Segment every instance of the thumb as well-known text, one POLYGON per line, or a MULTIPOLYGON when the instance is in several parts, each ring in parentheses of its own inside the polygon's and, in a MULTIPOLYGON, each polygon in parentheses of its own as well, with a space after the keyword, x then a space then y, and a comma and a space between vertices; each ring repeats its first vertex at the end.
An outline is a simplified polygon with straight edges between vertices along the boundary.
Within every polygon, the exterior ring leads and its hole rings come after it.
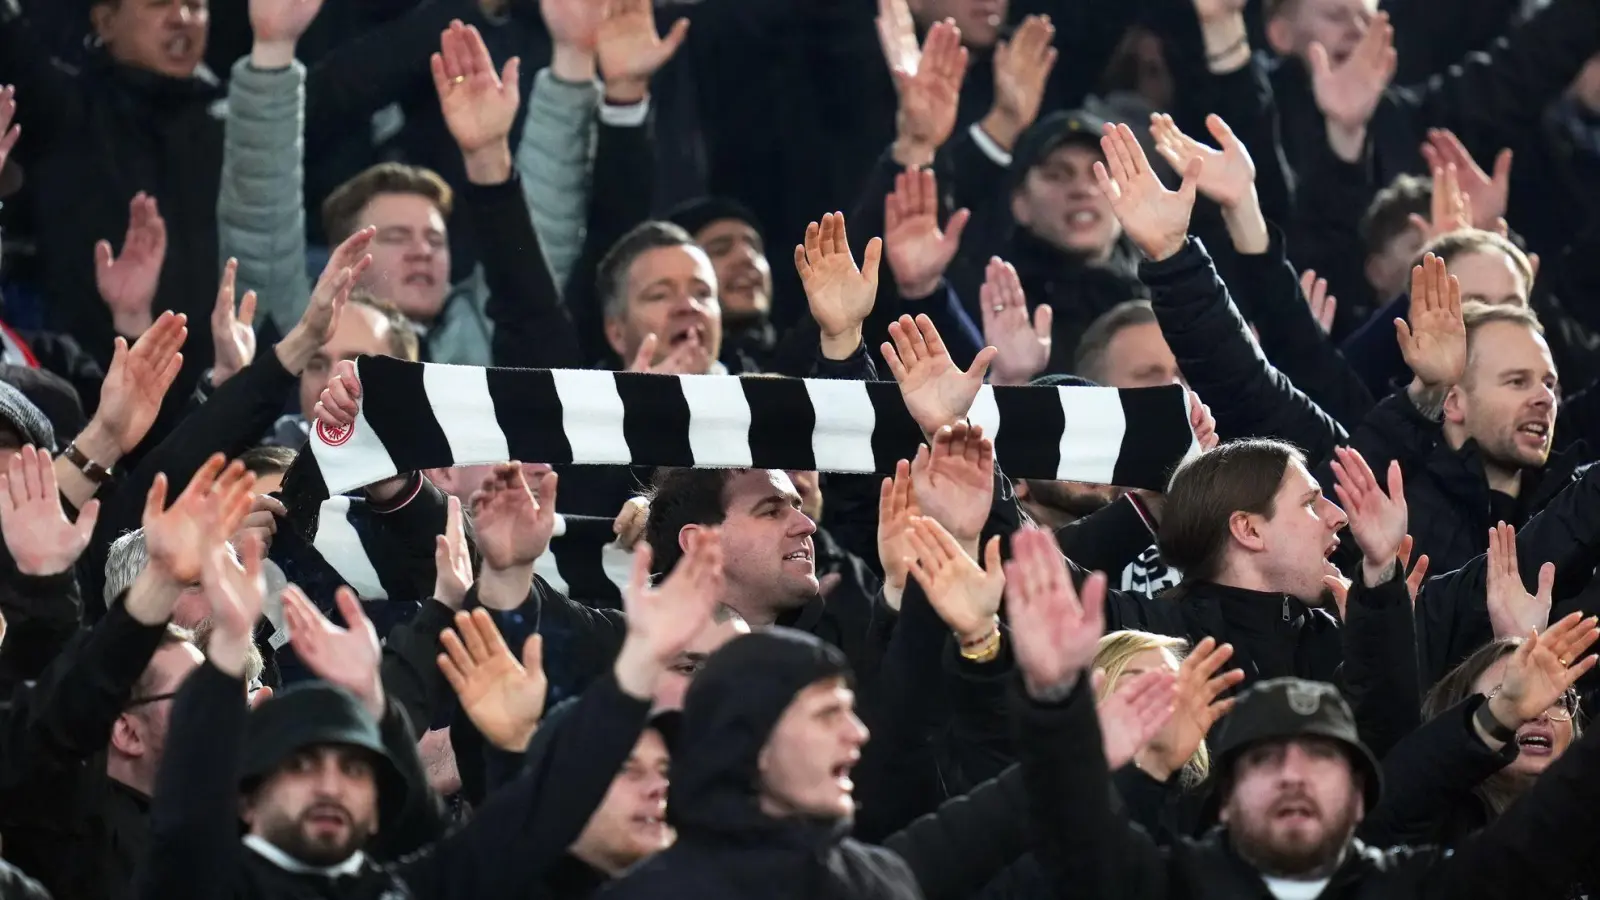
POLYGON ((247 292, 241 302, 237 316, 237 321, 247 325, 252 325, 257 306, 257 293, 252 290, 247 292))
POLYGON ((504 90, 514 96, 519 93, 520 57, 512 57, 505 65, 502 72, 501 79, 504 90))
POLYGON ((100 504, 98 500, 91 500, 80 510, 76 525, 76 534, 87 544, 91 537, 97 521, 100 509, 100 504))
POLYGON ((1312 42, 1308 49, 1308 59, 1314 80, 1323 78, 1331 74, 1331 68, 1329 56, 1325 47, 1319 42, 1312 42))
POLYGON ((1424 232, 1430 231, 1431 226, 1430 222, 1418 213, 1411 213, 1407 219, 1411 227, 1416 228, 1424 232))
POLYGON ((946 250, 953 253, 959 245, 964 230, 971 218, 970 210, 963 208, 952 214, 946 224, 943 242, 946 250))
POLYGON ((993 346, 985 346, 976 356, 973 363, 965 374, 967 379, 981 384, 987 375, 990 366, 998 354, 998 350, 993 346))
POLYGON ((652 332, 645 337, 629 369, 634 372, 643 372, 647 371, 654 357, 659 338, 652 332))
POLYGON ((1543 605, 1549 605, 1552 601, 1553 586, 1556 572, 1556 568, 1553 562, 1546 562, 1541 567, 1539 572, 1536 599, 1543 605))
POLYGON ((1000 541, 1000 535, 991 537, 985 549, 984 570, 989 577, 1003 577, 1000 541))
POLYGON ((542 674, 543 670, 542 661, 542 636, 536 633, 526 639, 522 652, 522 665, 528 672, 537 672, 542 674))
POLYGON ((1203 167, 1203 160, 1199 157, 1195 157, 1188 162, 1183 171, 1183 179, 1178 192, 1180 196, 1192 204, 1195 198, 1199 180, 1203 167))
POLYGON ((1049 339, 1053 333, 1053 311, 1050 305, 1041 303, 1035 310, 1033 327, 1037 337, 1041 339, 1049 339))
POLYGON ((1413 342, 1413 335, 1406 320, 1397 316, 1394 320, 1397 341, 1403 350, 1411 346, 1413 342))
POLYGON ((1509 179, 1513 156, 1513 151, 1508 148, 1501 150, 1494 161, 1492 180, 1498 184, 1506 183, 1509 179))
POLYGON ((883 240, 879 237, 873 237, 866 246, 863 257, 862 274, 874 287, 878 284, 880 266, 883 248, 883 240))
POLYGON ((95 261, 97 269, 103 271, 108 270, 113 266, 114 260, 112 248, 108 241, 101 240, 96 243, 95 250, 95 261))
POLYGON ((680 48, 687 36, 690 25, 690 20, 686 17, 677 20, 662 41, 660 49, 660 61, 665 64, 680 48))

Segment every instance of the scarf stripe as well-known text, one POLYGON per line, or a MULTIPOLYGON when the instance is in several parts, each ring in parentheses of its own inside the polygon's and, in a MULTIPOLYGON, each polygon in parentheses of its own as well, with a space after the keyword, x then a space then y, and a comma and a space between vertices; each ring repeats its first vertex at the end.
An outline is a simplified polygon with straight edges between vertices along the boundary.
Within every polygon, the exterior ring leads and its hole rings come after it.
MULTIPOLYGON (((297 463, 297 483, 316 501, 408 470, 521 460, 560 463, 687 467, 749 467, 888 474, 897 460, 912 456, 921 438, 894 382, 658 375, 592 370, 517 370, 403 362, 385 357, 363 357, 359 363, 364 397, 354 425, 341 435, 314 428, 309 453, 297 463)), ((1178 388, 982 387, 970 416, 994 439, 997 458, 1009 476, 1163 489, 1173 468, 1198 447, 1189 428, 1185 392, 1178 388)))

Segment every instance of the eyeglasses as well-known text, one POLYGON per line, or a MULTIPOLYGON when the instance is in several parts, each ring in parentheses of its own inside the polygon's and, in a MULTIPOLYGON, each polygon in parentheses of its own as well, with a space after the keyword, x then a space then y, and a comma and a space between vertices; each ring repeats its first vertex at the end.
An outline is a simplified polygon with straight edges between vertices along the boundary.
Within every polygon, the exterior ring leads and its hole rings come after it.
POLYGON ((177 691, 143 697, 132 699, 125 705, 124 710, 130 710, 145 705, 171 699, 177 696, 177 691))
MULTIPOLYGON (((1548 709, 1546 713, 1551 720, 1558 721, 1570 721, 1574 719, 1579 707, 1579 697, 1575 689, 1568 688, 1548 709)), ((1498 685, 1489 692, 1486 699, 1492 699, 1500 693, 1503 685, 1498 685)))

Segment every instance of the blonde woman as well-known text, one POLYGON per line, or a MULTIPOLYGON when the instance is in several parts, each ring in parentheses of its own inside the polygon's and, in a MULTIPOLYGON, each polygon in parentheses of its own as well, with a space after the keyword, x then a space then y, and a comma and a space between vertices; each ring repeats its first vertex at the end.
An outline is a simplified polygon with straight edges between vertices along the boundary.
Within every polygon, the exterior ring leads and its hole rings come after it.
MULTIPOLYGON (((1105 701, 1124 680, 1149 671, 1169 671, 1177 674, 1189 648, 1188 641, 1178 638, 1133 630, 1111 632, 1100 639, 1095 659, 1098 701, 1105 701)), ((1203 782, 1208 775, 1210 762, 1204 732, 1192 726, 1192 717, 1179 715, 1176 710, 1174 716, 1144 749, 1135 754, 1132 765, 1155 781, 1165 783, 1177 774, 1179 787, 1187 790, 1203 782)))

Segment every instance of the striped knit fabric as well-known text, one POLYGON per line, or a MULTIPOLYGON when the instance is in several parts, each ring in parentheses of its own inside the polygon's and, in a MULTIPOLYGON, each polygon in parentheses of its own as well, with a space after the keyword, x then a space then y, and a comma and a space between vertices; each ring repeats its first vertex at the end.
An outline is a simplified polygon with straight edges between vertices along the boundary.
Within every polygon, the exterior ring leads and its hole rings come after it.
MULTIPOLYGON (((592 370, 524 370, 413 363, 386 357, 362 357, 358 364, 364 398, 354 426, 337 433, 319 426, 285 480, 283 492, 296 540, 286 541, 286 566, 313 580, 318 557, 332 566, 322 577, 335 575, 365 598, 413 599, 414 588, 383 572, 361 501, 340 495, 399 473, 422 469, 509 461, 695 467, 755 467, 849 473, 891 473, 897 460, 912 458, 922 437, 893 382, 655 375, 592 370)), ((1163 490, 1175 466, 1197 450, 1181 386, 1121 391, 1109 388, 983 387, 969 416, 995 441, 997 460, 1008 476, 1107 484, 1163 490)), ((611 546, 610 522, 565 517, 538 572, 555 586, 596 605, 612 605, 627 572, 627 554, 611 546)))

